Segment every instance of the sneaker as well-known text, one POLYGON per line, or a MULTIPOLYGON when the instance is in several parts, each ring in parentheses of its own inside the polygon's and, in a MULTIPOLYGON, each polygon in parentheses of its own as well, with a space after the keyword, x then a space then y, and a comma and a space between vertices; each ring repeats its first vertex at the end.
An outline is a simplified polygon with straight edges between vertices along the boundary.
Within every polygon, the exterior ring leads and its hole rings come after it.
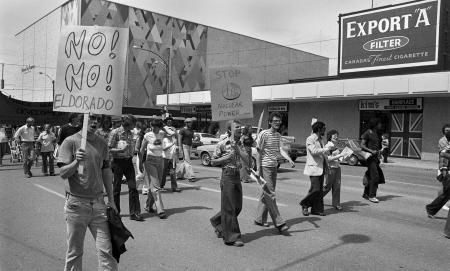
POLYGON ((436 215, 433 215, 427 212, 427 214, 428 218, 433 219, 437 218, 434 216, 436 215))
POLYGON ((339 205, 335 205, 337 206, 333 206, 335 210, 341 211, 342 209, 343 211, 343 207, 339 205))
POLYGON ((245 245, 244 244, 242 240, 239 239, 235 241, 235 243, 234 241, 232 245, 237 247, 241 247, 245 245))
POLYGON ((363 198, 369 200, 369 196, 367 194, 363 194, 362 197, 363 198))
POLYGON ((374 203, 379 203, 379 200, 375 197, 371 197, 373 198, 369 198, 368 200, 374 203))
POLYGON ((165 213, 163 212, 162 212, 158 214, 159 218, 162 219, 166 219, 167 217, 165 213))

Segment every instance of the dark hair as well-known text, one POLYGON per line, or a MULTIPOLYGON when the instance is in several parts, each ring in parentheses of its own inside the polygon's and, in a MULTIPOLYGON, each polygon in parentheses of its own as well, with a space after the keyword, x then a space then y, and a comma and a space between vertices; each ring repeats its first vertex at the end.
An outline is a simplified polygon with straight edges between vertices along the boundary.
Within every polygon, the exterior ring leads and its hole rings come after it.
POLYGON ((445 134, 445 128, 450 128, 450 124, 448 123, 446 124, 444 124, 442 128, 442 133, 445 134))
POLYGON ((132 114, 127 114, 123 115, 121 119, 122 119, 122 123, 123 122, 127 119, 131 120, 133 124, 135 124, 137 120, 132 114))
POLYGON ((153 121, 152 119, 151 126, 153 127, 157 127, 161 129, 163 126, 163 121, 160 119, 154 119, 153 121))
POLYGON ((74 121, 72 120, 79 117, 79 113, 70 113, 68 118, 70 123, 71 122, 74 121))
POLYGON ((252 127, 251 125, 247 125, 243 127, 242 134, 250 137, 252 134, 252 127))
POLYGON ((371 118, 368 123, 368 127, 371 129, 374 129, 378 124, 379 122, 380 124, 380 120, 377 118, 371 118))
POLYGON ((165 118, 164 123, 167 123, 167 121, 170 121, 168 120, 173 121, 173 117, 169 116, 170 117, 165 118))
POLYGON ((337 130, 333 129, 327 132, 327 141, 331 141, 331 137, 335 134, 339 134, 339 132, 337 130))
POLYGON ((103 114, 99 120, 100 124, 100 127, 108 129, 112 127, 112 120, 111 116, 104 115, 103 114), (109 123, 107 127, 105 127, 107 119, 108 121, 109 119, 109 123))
POLYGON ((226 125, 227 131, 230 131, 231 129, 232 122, 233 123, 240 125, 241 125, 241 122, 238 120, 230 120, 228 121, 227 121, 226 125))
POLYGON ((274 117, 276 117, 280 119, 281 121, 282 119, 282 115, 278 112, 271 112, 269 116, 269 122, 272 122, 274 117))
POLYGON ((315 133, 320 132, 318 131, 322 129, 326 126, 325 123, 321 122, 322 121, 318 121, 316 122, 312 125, 312 129, 313 133, 315 133))

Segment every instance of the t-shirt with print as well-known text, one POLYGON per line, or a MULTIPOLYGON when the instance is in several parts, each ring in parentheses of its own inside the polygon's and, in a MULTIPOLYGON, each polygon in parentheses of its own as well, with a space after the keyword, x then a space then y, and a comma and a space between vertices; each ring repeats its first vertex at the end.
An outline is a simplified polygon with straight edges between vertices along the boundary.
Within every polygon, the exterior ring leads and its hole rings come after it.
POLYGON ((56 137, 53 132, 48 133, 45 131, 39 135, 39 136, 37 141, 41 143, 42 144, 41 149, 40 151, 45 153, 46 152, 53 152, 54 150, 54 143, 56 139, 56 137))
POLYGON ((163 144, 163 140, 165 133, 161 130, 156 134, 152 131, 149 132, 144 135, 144 139, 141 148, 145 145, 145 142, 147 142, 147 155, 155 156, 158 157, 162 157, 163 147, 162 142, 163 144), (160 144, 154 144, 157 140, 160 144))
POLYGON ((277 159, 280 155, 280 146, 281 134, 278 132, 274 132, 270 129, 267 129, 260 132, 257 139, 257 148, 260 152, 261 158, 261 165, 265 167, 277 167, 278 165, 277 159))
MULTIPOLYGON (((85 158, 84 165, 84 170, 82 176, 76 172, 65 180, 65 189, 67 193, 75 196, 87 198, 97 198, 103 194, 103 182, 102 169, 104 161, 108 161, 108 150, 106 142, 95 134, 92 138, 88 137, 86 144, 85 158)), ((81 146, 81 131, 75 134, 66 138, 63 142, 59 149, 59 154, 57 163, 69 164, 74 161, 76 152, 81 146)))

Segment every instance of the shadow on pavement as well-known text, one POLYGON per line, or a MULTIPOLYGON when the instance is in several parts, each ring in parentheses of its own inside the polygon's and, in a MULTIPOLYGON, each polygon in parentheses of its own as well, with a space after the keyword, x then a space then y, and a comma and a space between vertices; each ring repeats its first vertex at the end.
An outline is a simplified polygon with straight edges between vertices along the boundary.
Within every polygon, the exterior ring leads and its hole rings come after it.
MULTIPOLYGON (((268 236, 280 235, 280 234, 276 228, 272 227, 264 227, 256 226, 254 227, 259 227, 261 230, 253 232, 254 233, 246 233, 241 236, 241 237, 245 244, 263 237, 268 236)), ((308 222, 312 224, 315 228, 320 228, 318 224, 316 224, 316 222, 322 220, 318 217, 297 217, 299 218, 295 218, 287 220, 286 221, 287 226, 291 227, 294 225, 299 224, 304 222, 308 222)), ((291 236, 291 233, 298 233, 310 231, 313 229, 306 229, 304 230, 298 230, 294 231, 288 230, 281 234, 282 235, 287 236, 291 236)), ((273 226, 273 224, 270 225, 273 226)))
MULTIPOLYGON (((306 261, 315 257, 344 245, 349 244, 360 244, 370 242, 371 238, 369 236, 361 234, 347 234, 345 235, 344 235, 339 238, 340 242, 329 247, 318 251, 316 252, 301 258, 276 268, 272 269, 273 271, 286 270, 291 269, 302 262, 306 261)), ((300 270, 300 268, 297 269, 300 270)))
POLYGON ((384 196, 379 196, 376 198, 380 201, 386 201, 396 198, 401 197, 403 196, 393 195, 386 195, 384 196))
POLYGON ((183 213, 190 210, 212 210, 213 208, 202 206, 186 206, 188 207, 175 208, 165 209, 166 216, 168 217, 174 214, 181 213, 183 213))
POLYGON ((357 210, 353 208, 356 207, 366 206, 370 204, 359 201, 349 201, 341 203, 343 210, 339 211, 333 208, 327 209, 325 210, 327 215, 332 214, 336 214, 348 212, 360 212, 357 210))

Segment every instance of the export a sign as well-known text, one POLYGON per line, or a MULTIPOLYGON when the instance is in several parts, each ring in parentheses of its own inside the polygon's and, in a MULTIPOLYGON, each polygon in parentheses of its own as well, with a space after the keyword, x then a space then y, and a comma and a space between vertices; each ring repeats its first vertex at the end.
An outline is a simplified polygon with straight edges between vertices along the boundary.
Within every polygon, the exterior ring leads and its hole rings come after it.
POLYGON ((344 73, 399 68, 439 64, 438 62, 440 8, 441 0, 426 0, 417 2, 340 16, 340 32, 339 73, 344 73))
POLYGON ((212 121, 253 118, 253 111, 252 94, 250 73, 246 67, 226 67, 211 69, 210 75, 211 81, 211 101, 212 121))
POLYGON ((112 115, 121 115, 125 77, 128 37, 128 29, 98 26, 76 26, 66 29, 61 33, 58 56, 53 108, 54 111, 88 113, 112 115))
POLYGON ((420 110, 424 109, 422 104, 423 100, 422 98, 396 98, 394 99, 385 99, 363 100, 359 100, 359 110, 362 111, 399 111, 420 110))

